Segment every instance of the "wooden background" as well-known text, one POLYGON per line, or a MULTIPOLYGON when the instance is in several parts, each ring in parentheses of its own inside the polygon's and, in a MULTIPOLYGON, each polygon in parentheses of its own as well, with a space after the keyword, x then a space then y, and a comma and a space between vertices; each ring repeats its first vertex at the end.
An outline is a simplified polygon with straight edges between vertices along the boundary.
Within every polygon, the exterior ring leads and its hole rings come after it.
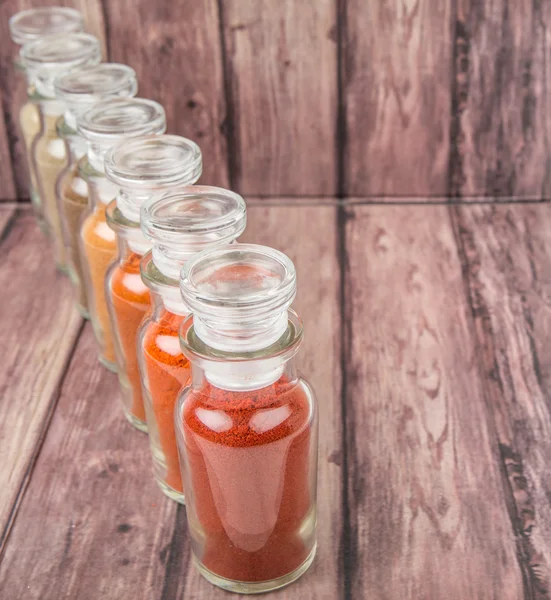
MULTIPOLYGON (((203 182, 229 186, 245 195, 301 197, 348 196, 380 200, 453 197, 543 199, 550 195, 551 178, 551 1, 541 0, 225 0, 74 0, 59 2, 82 10, 89 30, 102 40, 108 60, 128 63, 138 71, 141 95, 160 101, 167 110, 169 131, 198 140, 206 160, 203 182)), ((0 121, 0 200, 27 200, 28 191, 16 113, 24 95, 24 82, 11 66, 16 49, 8 34, 8 17, 22 9, 50 3, 40 0, 0 0, 0 79, 3 117, 0 121)))

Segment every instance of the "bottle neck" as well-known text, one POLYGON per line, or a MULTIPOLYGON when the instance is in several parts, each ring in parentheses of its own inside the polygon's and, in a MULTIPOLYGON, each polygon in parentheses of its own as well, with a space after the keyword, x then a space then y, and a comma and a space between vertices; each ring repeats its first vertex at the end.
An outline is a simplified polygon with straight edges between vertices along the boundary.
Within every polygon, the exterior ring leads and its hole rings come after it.
POLYGON ((120 258, 127 258, 132 253, 142 256, 150 250, 151 250, 151 243, 142 233, 138 225, 136 228, 131 230, 127 227, 123 229, 115 229, 119 246, 121 249, 120 258), (122 250, 124 247, 124 253, 122 250))
MULTIPOLYGON (((203 346, 204 340, 200 337, 201 331, 197 331, 197 315, 195 314, 184 322, 181 332, 182 350, 191 363, 203 371, 206 379, 213 385, 222 389, 236 391, 251 391, 267 387, 281 378, 284 373, 288 371, 289 379, 294 379, 294 358, 302 340, 302 324, 294 312, 290 311, 285 333, 273 343, 267 346, 268 337, 263 345, 263 350, 251 351, 243 351, 238 348, 239 338, 235 338, 237 344, 230 350, 216 352, 212 346, 203 346)), ((226 347, 230 346, 229 342, 225 342, 226 347)))
POLYGON ((115 199, 116 195, 116 188, 109 182, 105 176, 100 173, 96 173, 95 175, 85 177, 89 188, 89 196, 92 207, 101 207, 103 211, 109 203, 115 199))
POLYGON ((268 387, 281 379, 284 373, 289 380, 296 379, 296 370, 293 358, 286 360, 281 357, 270 358, 237 362, 223 361, 205 362, 202 368, 192 362, 192 368, 200 368, 206 380, 213 386, 223 390, 238 392, 249 392, 268 387))
POLYGON ((287 310, 261 319, 252 317, 246 320, 242 318, 238 321, 228 321, 220 319, 213 319, 210 315, 206 316, 195 313, 194 320, 195 335, 208 346, 217 350, 225 352, 239 352, 244 353, 261 351, 275 344, 285 333, 288 327, 289 318, 287 310))

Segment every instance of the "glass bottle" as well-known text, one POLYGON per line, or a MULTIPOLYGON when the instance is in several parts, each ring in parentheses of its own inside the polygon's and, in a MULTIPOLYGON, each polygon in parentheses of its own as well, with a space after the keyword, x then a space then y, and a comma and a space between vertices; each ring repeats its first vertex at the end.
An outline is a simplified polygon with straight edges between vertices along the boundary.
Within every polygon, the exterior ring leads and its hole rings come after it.
POLYGON ((54 84, 56 96, 65 106, 65 114, 57 121, 57 132, 59 137, 64 140, 67 154, 69 158, 67 165, 59 175, 56 186, 56 196, 60 213, 70 279, 74 285, 76 305, 78 310, 83 317, 88 318, 88 306, 83 278, 83 270, 79 249, 81 221, 88 204, 88 187, 80 172, 87 166, 79 165, 79 161, 86 162, 86 141, 77 133, 77 118, 99 101, 111 98, 136 96, 137 88, 136 73, 131 67, 115 63, 102 63, 95 66, 88 66, 73 70, 56 78, 54 84))
POLYGON ((172 135, 146 136, 119 144, 109 151, 105 159, 106 176, 119 190, 117 197, 107 208, 108 225, 117 233, 118 257, 108 271, 106 281, 108 306, 114 338, 119 379, 121 386, 124 413, 131 424, 142 431, 147 431, 137 354, 137 333, 142 320, 151 307, 149 288, 141 280, 139 267, 143 254, 151 249, 151 243, 143 234, 140 228, 140 209, 143 203, 153 195, 168 189, 195 183, 202 173, 202 156, 198 145, 185 138, 172 135))
POLYGON ((55 98, 54 81, 56 77, 72 69, 86 65, 98 64, 101 59, 101 50, 98 40, 93 36, 82 32, 44 37, 25 45, 21 51, 21 56, 30 79, 34 85, 35 91, 33 98, 39 109, 42 125, 40 133, 35 137, 32 147, 32 154, 45 217, 52 234, 56 264, 60 270, 66 271, 65 252, 60 215, 56 198, 56 185, 59 174, 67 164, 67 155, 64 141, 58 137, 56 124, 58 119, 64 112, 64 104, 55 98))
MULTIPOLYGON (((54 6, 30 9, 19 12, 12 16, 9 21, 9 27, 13 41, 20 46, 27 44, 47 35, 63 33, 73 33, 82 31, 83 27, 82 15, 74 9, 54 6)), ((41 130, 41 120, 38 108, 32 99, 35 95, 34 86, 27 76, 22 62, 19 58, 15 64, 20 71, 25 74, 27 81, 27 100, 19 110, 19 124, 25 149, 29 174, 29 189, 32 206, 39 225, 44 232, 49 232, 43 213, 36 178, 34 163, 31 157, 32 143, 41 130)))
POLYGON ((159 487, 169 497, 181 503, 185 501, 179 464, 174 425, 174 410, 178 395, 189 378, 190 367, 180 348, 178 335, 179 327, 190 311, 181 298, 178 279, 181 269, 188 259, 201 250, 233 242, 244 230, 246 223, 246 209, 244 200, 238 195, 225 189, 205 186, 191 186, 153 197, 142 208, 141 224, 143 232, 154 243, 152 251, 145 255, 141 264, 142 279, 151 291, 153 310, 140 327, 138 338, 138 359, 143 385, 145 409, 155 474, 159 487))
POLYGON ((105 177, 104 159, 109 149, 119 142, 142 136, 163 133, 166 127, 165 112, 161 105, 154 101, 138 98, 104 100, 97 103, 77 119, 77 131, 87 141, 88 149, 87 160, 80 163, 82 176, 88 184, 89 206, 83 216, 79 240, 85 286, 90 318, 99 347, 99 361, 113 372, 117 371, 113 337, 107 305, 105 283, 107 271, 116 258, 117 247, 115 233, 108 225, 106 212, 108 204, 117 197, 118 188, 105 177))
POLYGON ((194 315, 185 320, 181 329, 182 350, 192 364, 192 379, 179 398, 175 416, 182 471, 187 497, 187 518, 195 562, 201 574, 213 584, 236 593, 261 593, 287 585, 302 575, 313 561, 316 548, 317 406, 311 387, 296 373, 294 359, 303 338, 302 322, 289 307, 295 296, 296 278, 293 263, 281 252, 263 246, 239 244, 201 253, 186 264, 181 277, 182 297, 194 315))

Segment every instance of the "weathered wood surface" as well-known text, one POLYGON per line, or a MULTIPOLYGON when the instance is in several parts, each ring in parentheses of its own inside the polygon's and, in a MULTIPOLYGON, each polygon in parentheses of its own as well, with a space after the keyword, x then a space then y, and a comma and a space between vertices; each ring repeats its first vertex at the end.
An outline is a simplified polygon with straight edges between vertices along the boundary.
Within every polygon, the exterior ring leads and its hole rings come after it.
POLYGON ((344 188, 347 195, 372 196, 396 195, 407 196, 430 196, 447 193, 452 72, 451 0, 442 0, 435 3, 428 0, 419 0, 403 2, 382 0, 366 3, 361 0, 347 0, 343 16, 342 89, 345 115, 344 188))
POLYGON ((549 347, 551 330, 551 205, 546 205, 498 207, 484 206, 454 209, 454 224, 463 261, 484 378, 490 423, 499 444, 499 454, 507 503, 517 543, 517 548, 527 585, 526 598, 538 600, 551 598, 551 424, 550 406, 551 366, 549 347))
MULTIPOLYGON (((95 600, 99 597, 125 598, 214 598, 231 597, 208 584, 191 567, 185 512, 161 494, 152 478, 147 438, 133 430, 121 416, 116 379, 97 364, 92 333, 86 326, 64 380, 56 412, 36 465, 31 484, 19 511, 0 569, 0 590, 6 598, 74 598, 95 600)), ((342 530, 339 404, 336 400, 340 393, 336 232, 334 207, 295 208, 295 218, 289 223, 287 207, 271 208, 252 207, 247 241, 270 243, 286 252, 296 260, 299 277, 306 281, 309 272, 315 269, 319 276, 302 289, 297 308, 303 315, 308 334, 300 363, 303 374, 315 383, 320 403, 321 444, 320 449, 320 549, 316 565, 296 586, 278 594, 279 598, 295 598, 298 591, 302 598, 335 598, 339 595, 338 567, 339 555, 333 550, 342 530), (308 226, 315 227, 319 234, 305 243, 301 234, 308 226)))
MULTIPOLYGON (((551 368, 546 349, 551 330, 551 206, 546 204, 460 206, 293 206, 294 200, 283 199, 275 206, 263 200, 250 203, 249 228, 243 240, 270 244, 288 253, 296 261, 300 288, 296 308, 305 319, 306 337, 300 358, 301 371, 314 383, 320 403, 319 554, 310 572, 273 598, 449 600, 551 600, 551 553, 551 419, 549 396, 551 368)), ((0 336, 3 341, 0 414, 0 510, 5 544, 0 560, 0 597, 12 600, 115 597, 119 599, 220 599, 233 597, 207 584, 192 567, 184 509, 165 499, 152 479, 147 438, 132 429, 121 416, 116 379, 97 364, 92 333, 87 325, 67 365, 79 327, 77 316, 70 316, 67 281, 56 277, 41 237, 26 210, 16 213, 12 207, 0 211, 2 310, 0 314, 0 336)))
MULTIPOLYGON (((48 0, 4 0, 0 5, 0 90, 4 115, 4 125, 0 127, 0 139, 4 129, 7 139, 0 141, 0 200, 29 199, 28 172, 23 139, 19 126, 19 110, 26 100, 26 87, 24 77, 14 68, 13 61, 18 56, 19 47, 11 41, 8 25, 9 18, 19 11, 42 6, 51 6, 52 2, 48 0), (15 189, 9 189, 10 174, 4 170, 11 162, 15 189), (2 151, 3 145, 10 149, 6 157, 2 151)), ((58 5, 69 6, 81 11, 84 17, 86 30, 97 36, 101 42, 106 56, 102 3, 102 0, 60 0, 53 4, 58 5)))
POLYGON ((345 275, 345 436, 350 548, 347 573, 350 598, 407 599, 486 599, 517 600, 523 597, 522 575, 515 553, 514 537, 503 493, 496 442, 488 423, 482 383, 469 324, 470 313, 464 292, 460 264, 446 207, 402 207, 360 207, 348 212, 345 228, 347 260, 345 275))
POLYGON ((0 554, 32 471, 33 466, 57 399, 58 388, 81 326, 81 320, 73 307, 70 282, 56 272, 50 256, 50 242, 38 231, 30 210, 23 210, 15 216, 3 217, 7 211, 2 210, 0 216, 4 231, 0 239, 0 253, 2 260, 0 271, 1 308, 0 313, 0 362, 2 366, 0 378, 0 454, 2 461, 0 472, 0 554))
MULTIPOLYGON (((529 0, 478 2, 471 0, 383 0, 321 0, 310 4, 287 0, 208 0, 204 2, 159 0, 65 0, 59 3, 82 9, 90 31, 104 41, 110 59, 130 63, 139 73, 141 95, 161 101, 167 110, 169 132, 194 137, 202 147, 205 157, 204 182, 232 187, 248 195, 312 197, 344 195, 369 198, 438 196, 539 198, 551 195, 551 92, 550 2, 529 0)), ((0 201, 28 198, 27 175, 16 115, 24 97, 24 80, 12 67, 15 50, 8 33, 8 18, 21 9, 47 4, 47 0, 6 0, 0 3, 0 85, 4 123, 0 125, 0 201)))
POLYGON ((551 156, 550 152, 551 102, 551 45, 549 41, 551 22, 551 5, 548 1, 536 2, 530 0, 475 2, 471 0, 458 0, 457 5, 457 21, 455 25, 455 63, 454 120, 452 128, 451 184, 450 195, 512 196, 537 198, 551 195, 551 156))
POLYGON ((229 118, 231 127, 229 146, 233 182, 236 190, 249 195, 333 195, 336 191, 336 174, 337 166, 335 133, 337 112, 337 63, 336 0, 320 0, 307 6, 290 0, 275 2, 268 0, 222 0, 222 21, 224 36, 229 118))
POLYGON ((228 162, 225 131, 227 126, 226 103, 224 88, 221 44, 219 32, 219 14, 216 0, 174 2, 170 0, 118 0, 105 3, 109 56, 112 61, 126 63, 137 70, 140 96, 157 100, 164 106, 167 114, 167 132, 192 138, 202 147, 204 164, 202 182, 211 185, 228 186, 228 162))

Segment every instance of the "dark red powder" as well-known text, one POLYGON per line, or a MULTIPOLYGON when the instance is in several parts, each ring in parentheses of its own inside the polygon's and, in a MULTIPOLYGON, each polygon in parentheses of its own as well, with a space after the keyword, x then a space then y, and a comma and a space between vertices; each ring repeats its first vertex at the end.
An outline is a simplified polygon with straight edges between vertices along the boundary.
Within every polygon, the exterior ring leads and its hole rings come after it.
POLYGON ((184 401, 183 420, 186 449, 186 477, 194 492, 189 497, 190 522, 197 521, 202 531, 196 537, 204 541, 200 558, 205 567, 219 576, 236 581, 255 582, 277 579, 297 569, 306 559, 312 549, 312 543, 303 541, 299 531, 312 506, 310 471, 312 458, 312 417, 311 400, 302 384, 281 378, 278 382, 260 390, 248 392, 223 391, 206 382, 200 390, 191 390, 184 401))

